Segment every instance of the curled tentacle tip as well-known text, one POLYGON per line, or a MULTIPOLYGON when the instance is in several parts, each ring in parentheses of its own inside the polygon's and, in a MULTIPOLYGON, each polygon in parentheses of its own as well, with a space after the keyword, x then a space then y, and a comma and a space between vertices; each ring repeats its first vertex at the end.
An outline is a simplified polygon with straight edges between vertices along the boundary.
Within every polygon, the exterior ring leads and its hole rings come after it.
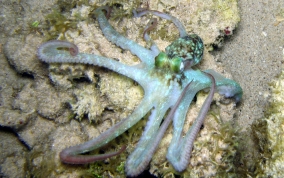
POLYGON ((150 19, 150 20, 146 26, 143 33, 143 37, 145 41, 150 41, 150 39, 147 35, 147 33, 157 27, 157 19, 155 18, 154 18, 150 19))
POLYGON ((78 48, 75 44, 74 46, 72 45, 73 46, 69 48, 69 51, 72 56, 76 56, 79 52, 78 48))
POLYGON ((233 97, 234 99, 237 104, 240 103, 240 102, 242 98, 243 93, 242 92, 237 94, 233 97))
POLYGON ((223 95, 227 98, 233 98, 237 104, 238 103, 241 101, 243 93, 242 89, 238 84, 234 83, 235 85, 231 84, 233 85, 227 85, 219 86, 218 89, 218 93, 223 95))
POLYGON ((79 53, 78 47, 74 44, 69 42, 58 40, 51 40, 53 41, 49 41, 42 44, 38 47, 37 54, 38 58, 46 62, 52 62, 52 57, 55 58, 58 53, 58 51, 69 51, 70 55, 74 57, 75 56, 79 53))

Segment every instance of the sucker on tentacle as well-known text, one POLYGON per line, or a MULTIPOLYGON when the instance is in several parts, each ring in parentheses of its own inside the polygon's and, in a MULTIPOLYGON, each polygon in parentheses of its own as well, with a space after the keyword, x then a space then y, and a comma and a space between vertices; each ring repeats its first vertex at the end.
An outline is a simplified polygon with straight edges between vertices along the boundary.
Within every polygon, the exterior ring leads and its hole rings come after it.
POLYGON ((173 140, 170 147, 168 151, 167 158, 169 161, 177 171, 181 172, 186 169, 186 168, 189 163, 190 158, 195 138, 196 138, 199 131, 209 109, 214 96, 215 88, 216 86, 214 77, 211 74, 204 72, 210 79, 212 81, 210 91, 198 115, 198 116, 184 138, 183 139, 181 134, 179 140, 173 140))
POLYGON ((60 158, 63 163, 74 164, 85 164, 92 163, 96 161, 104 160, 113 156, 115 156, 125 151, 126 147, 127 146, 123 146, 120 150, 113 152, 104 154, 96 155, 84 155, 74 154, 73 150, 68 148, 65 149, 60 152, 60 158))

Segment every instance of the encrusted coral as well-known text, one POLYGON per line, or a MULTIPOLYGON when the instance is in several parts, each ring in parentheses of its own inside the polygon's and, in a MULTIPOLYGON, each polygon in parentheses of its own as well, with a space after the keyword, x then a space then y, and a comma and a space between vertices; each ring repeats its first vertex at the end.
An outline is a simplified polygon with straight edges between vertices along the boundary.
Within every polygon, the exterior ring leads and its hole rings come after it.
POLYGON ((284 157, 283 153, 284 147, 284 72, 283 69, 281 73, 270 85, 271 91, 272 93, 270 101, 270 105, 266 113, 266 117, 256 120, 253 124, 252 128, 255 136, 256 136, 259 149, 261 154, 259 160, 257 161, 258 165, 256 172, 257 177, 282 177, 284 174, 284 157))

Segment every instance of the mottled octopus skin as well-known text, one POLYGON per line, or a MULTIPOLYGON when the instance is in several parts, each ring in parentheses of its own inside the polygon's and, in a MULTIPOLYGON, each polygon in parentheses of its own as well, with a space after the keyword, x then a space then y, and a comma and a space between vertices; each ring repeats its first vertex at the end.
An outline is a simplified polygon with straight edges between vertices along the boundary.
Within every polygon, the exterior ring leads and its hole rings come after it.
MULTIPOLYGON (((135 124, 149 112, 151 112, 142 136, 137 145, 135 150, 129 156, 125 165, 126 174, 129 176, 137 176, 146 169, 168 126, 173 120, 173 137, 167 152, 167 158, 176 170, 181 172, 187 168, 194 141, 209 109, 215 90, 227 97, 234 97, 238 103, 242 96, 242 90, 239 84, 232 80, 226 78, 212 70, 199 71, 191 69, 191 66, 196 64, 202 59, 203 49, 203 44, 201 38, 194 34, 187 35, 184 27, 177 19, 167 14, 161 13, 156 11, 146 10, 135 14, 136 18, 149 13, 173 21, 180 31, 180 38, 173 42, 166 50, 166 52, 161 52, 153 42, 151 49, 147 49, 133 41, 124 37, 114 30, 105 16, 102 7, 96 10, 96 16, 101 29, 104 35, 109 41, 123 49, 128 50, 134 55, 138 56, 142 62, 138 65, 130 66, 109 58, 92 54, 79 53, 78 48, 73 44, 68 42, 55 40, 42 44, 38 50, 38 58, 43 61, 49 63, 81 63, 103 67, 128 77, 138 82, 142 87, 144 91, 144 97, 139 105, 133 112, 133 113, 94 139, 79 145, 64 149, 60 154, 61 161, 70 164, 85 164, 104 159, 118 154, 126 148, 124 147, 116 152, 99 155, 80 155, 101 147, 120 135, 135 124), (210 92, 200 111, 196 120, 184 138, 182 135, 182 131, 188 109, 195 95, 199 91, 210 87, 210 92), (177 44, 187 47, 183 48, 174 45, 177 44), (170 109, 169 114, 165 117, 166 113, 170 109), (186 45, 183 43, 190 43, 186 45)), ((149 40, 146 28, 144 35, 149 40)))

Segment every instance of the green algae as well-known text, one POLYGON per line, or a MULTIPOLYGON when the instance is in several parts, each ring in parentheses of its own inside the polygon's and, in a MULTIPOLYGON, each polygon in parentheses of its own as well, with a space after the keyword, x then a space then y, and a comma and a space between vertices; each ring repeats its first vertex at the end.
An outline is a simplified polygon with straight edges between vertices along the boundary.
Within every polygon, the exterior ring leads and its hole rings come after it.
POLYGON ((49 25, 48 26, 50 27, 48 31, 47 29, 47 35, 49 39, 57 39, 60 34, 63 36, 62 39, 65 39, 65 32, 69 30, 70 29, 75 29, 77 28, 77 24, 80 19, 82 19, 79 15, 77 16, 78 18, 73 20, 67 17, 57 10, 55 8, 52 13, 51 13, 46 16, 46 20, 49 25))
POLYGON ((237 0, 225 0, 227 1, 221 0, 213 0, 214 6, 218 13, 221 13, 222 20, 227 21, 233 21, 231 20, 238 22, 240 21, 240 15, 239 17, 238 12, 236 15, 236 10, 231 8, 235 6, 232 6, 232 4, 237 4, 237 0))

